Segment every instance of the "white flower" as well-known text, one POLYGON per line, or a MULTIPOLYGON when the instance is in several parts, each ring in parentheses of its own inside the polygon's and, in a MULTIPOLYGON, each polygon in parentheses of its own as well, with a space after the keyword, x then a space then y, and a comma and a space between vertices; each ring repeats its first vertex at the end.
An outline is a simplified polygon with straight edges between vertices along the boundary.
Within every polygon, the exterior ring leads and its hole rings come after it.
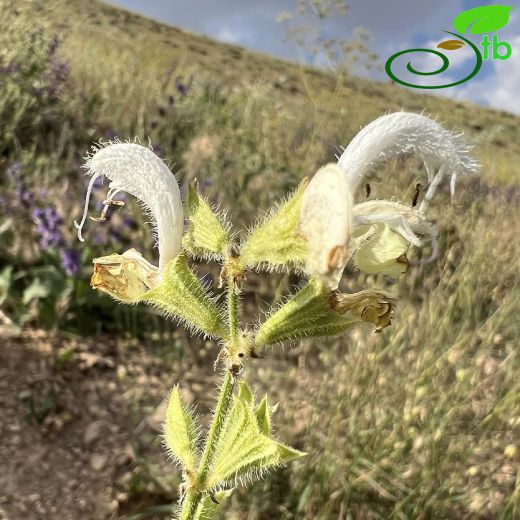
POLYGON ((308 254, 305 268, 309 275, 325 279, 340 276, 344 268, 347 258, 347 245, 350 239, 352 224, 352 196, 348 182, 342 170, 336 164, 328 164, 317 172, 307 186, 302 198, 300 214, 300 232, 307 242, 308 254))
POLYGON ((183 212, 179 188, 175 177, 163 161, 148 148, 138 144, 117 142, 96 148, 93 154, 86 159, 85 168, 91 177, 87 191, 84 212, 80 224, 75 223, 78 230, 78 238, 83 241, 82 230, 87 218, 90 194, 97 178, 104 176, 110 180, 109 189, 102 218, 110 204, 117 204, 114 198, 117 193, 124 191, 136 197, 153 220, 159 251, 159 272, 181 252, 181 242, 183 227, 183 212))
POLYGON ((401 112, 383 116, 375 120, 357 134, 339 158, 337 167, 329 165, 318 172, 311 181, 304 195, 300 216, 301 231, 307 242, 308 252, 306 271, 310 276, 320 277, 333 288, 337 287, 343 270, 349 258, 355 257, 357 266, 366 272, 396 276, 406 271, 409 263, 405 255, 410 245, 421 247, 429 242, 432 254, 423 262, 432 261, 437 255, 437 228, 424 217, 427 206, 444 177, 451 176, 451 190, 453 194, 457 175, 477 173, 479 168, 478 163, 470 155, 470 148, 461 141, 459 136, 445 129, 437 122, 418 114, 401 112), (352 205, 353 195, 373 166, 378 162, 403 153, 418 153, 425 161, 429 186, 418 209, 392 201, 376 200, 352 205))

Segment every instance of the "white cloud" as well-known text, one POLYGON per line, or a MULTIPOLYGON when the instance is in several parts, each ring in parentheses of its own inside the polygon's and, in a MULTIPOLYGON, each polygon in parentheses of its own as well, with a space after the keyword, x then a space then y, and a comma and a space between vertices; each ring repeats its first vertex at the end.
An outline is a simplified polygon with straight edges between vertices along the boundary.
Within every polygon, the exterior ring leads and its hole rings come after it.
POLYGON ((239 44, 242 40, 242 36, 237 32, 232 30, 227 27, 222 27, 216 31, 214 35, 214 38, 219 41, 232 44, 239 44))
POLYGON ((516 114, 520 114, 520 34, 508 40, 512 47, 513 51, 511 56, 508 60, 500 61, 498 60, 493 62, 493 75, 489 77, 484 77, 480 79, 477 77, 469 82, 465 88, 458 92, 456 97, 464 98, 468 98, 478 103, 485 104, 495 108, 502 109, 516 114))

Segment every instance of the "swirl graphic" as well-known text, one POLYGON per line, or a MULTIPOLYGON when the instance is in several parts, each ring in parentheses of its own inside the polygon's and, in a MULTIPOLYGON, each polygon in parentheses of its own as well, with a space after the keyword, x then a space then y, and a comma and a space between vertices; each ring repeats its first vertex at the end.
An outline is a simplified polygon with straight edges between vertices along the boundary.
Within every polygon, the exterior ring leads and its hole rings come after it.
POLYGON ((459 34, 448 31, 443 31, 461 39, 471 47, 475 53, 476 59, 475 67, 466 77, 458 81, 443 85, 418 85, 404 81, 398 78, 392 70, 392 65, 395 59, 403 55, 416 52, 433 54, 442 60, 442 65, 436 70, 429 72, 424 72, 416 70, 409 61, 406 68, 410 73, 421 76, 431 76, 440 74, 447 70, 449 66, 449 60, 447 56, 439 51, 431 49, 407 49, 394 54, 388 59, 385 65, 385 70, 389 77, 396 82, 402 85, 414 88, 429 89, 449 88, 466 82, 473 78, 481 69, 483 60, 480 52, 473 42, 465 38, 459 34))

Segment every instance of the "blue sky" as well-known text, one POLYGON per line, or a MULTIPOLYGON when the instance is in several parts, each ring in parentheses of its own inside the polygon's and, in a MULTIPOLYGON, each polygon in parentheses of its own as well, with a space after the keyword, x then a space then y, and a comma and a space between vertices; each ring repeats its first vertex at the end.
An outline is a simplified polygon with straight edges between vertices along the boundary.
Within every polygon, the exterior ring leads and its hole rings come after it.
MULTIPOLYGON (((501 4, 513 6, 510 23, 499 31, 500 40, 508 40, 513 50, 511 58, 506 61, 487 61, 477 76, 467 83, 447 89, 439 89, 431 93, 467 100, 520 114, 520 6, 517 1, 455 0, 350 0, 348 15, 327 21, 322 27, 322 36, 349 39, 356 27, 365 27, 373 34, 372 49, 379 54, 382 65, 394 52, 414 47, 435 48, 436 44, 446 38, 443 29, 452 30, 451 21, 461 11, 482 5, 501 4)), ((275 20, 281 12, 294 12, 297 6, 297 0, 189 0, 104 0, 111 4, 122 7, 166 23, 220 40, 292 60, 301 60, 302 56, 293 45, 285 41, 283 26, 275 20)), ((468 48, 450 52, 450 69, 443 74, 454 80, 464 77, 467 71, 472 69, 474 58, 468 48)), ((433 70, 440 64, 430 57, 413 62, 421 70, 433 70)), ((362 73, 383 81, 389 79, 381 72, 362 73)))

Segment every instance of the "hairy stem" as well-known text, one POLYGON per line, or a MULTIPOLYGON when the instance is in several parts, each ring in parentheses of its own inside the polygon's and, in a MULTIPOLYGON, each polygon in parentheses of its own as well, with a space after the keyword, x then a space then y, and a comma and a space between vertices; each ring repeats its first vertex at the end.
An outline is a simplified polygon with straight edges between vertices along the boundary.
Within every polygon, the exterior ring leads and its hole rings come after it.
POLYGON ((182 509, 180 513, 179 520, 193 520, 195 517, 196 511, 203 495, 199 492, 194 492, 193 490, 189 490, 184 498, 182 505, 182 509))
MULTIPOLYGON (((230 370, 226 370, 220 389, 218 400, 208 434, 198 470, 196 484, 193 489, 188 490, 183 502, 179 520, 192 520, 196 518, 197 510, 203 498, 205 490, 205 482, 211 467, 212 459, 221 431, 223 423, 231 409, 233 391, 236 378, 230 370)), ((227 284, 228 308, 228 318, 230 330, 230 341, 232 346, 237 345, 238 337, 238 300, 232 277, 228 277, 227 284)))
POLYGON ((238 332, 239 328, 238 317, 238 298, 237 293, 235 289, 235 284, 232 276, 229 276, 227 281, 228 293, 228 314, 230 333, 230 338, 231 348, 234 349, 238 346, 238 332))
POLYGON ((182 505, 182 509, 178 520, 192 520, 196 518, 196 513, 203 496, 205 485, 205 480, 211 467, 212 457, 218 440, 222 425, 229 411, 231 406, 234 383, 234 377, 229 370, 227 370, 222 383, 218 400, 208 434, 198 471, 197 482, 195 488, 188 491, 182 505))

